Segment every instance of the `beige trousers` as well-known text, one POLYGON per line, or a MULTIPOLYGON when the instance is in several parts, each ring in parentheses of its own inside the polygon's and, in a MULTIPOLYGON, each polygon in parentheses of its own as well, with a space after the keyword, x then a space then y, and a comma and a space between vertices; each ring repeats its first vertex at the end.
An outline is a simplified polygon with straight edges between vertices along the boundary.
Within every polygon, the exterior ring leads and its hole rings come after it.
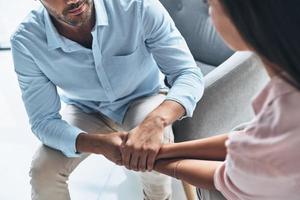
MULTIPOLYGON (((77 158, 69 158, 65 156, 59 151, 42 145, 36 152, 33 159, 30 172, 32 191, 32 200, 66 200, 70 199, 67 181, 69 176, 73 171, 89 154, 84 154, 77 158)), ((78 108, 68 104, 61 114, 64 120, 73 125, 87 132, 104 132, 102 133, 112 132, 120 130, 128 131, 140 124, 146 116, 160 104, 165 99, 165 95, 161 94, 143 98, 133 102, 125 116, 124 123, 122 126, 116 124, 109 119, 98 113, 87 114, 83 112, 78 108)), ((162 200, 171 199, 171 179, 164 175, 154 172, 147 172, 145 173, 141 173, 141 180, 143 188, 144 199, 149 200, 162 200)), ((164 143, 170 143, 174 141, 173 133, 171 127, 166 127, 164 135, 164 143)))

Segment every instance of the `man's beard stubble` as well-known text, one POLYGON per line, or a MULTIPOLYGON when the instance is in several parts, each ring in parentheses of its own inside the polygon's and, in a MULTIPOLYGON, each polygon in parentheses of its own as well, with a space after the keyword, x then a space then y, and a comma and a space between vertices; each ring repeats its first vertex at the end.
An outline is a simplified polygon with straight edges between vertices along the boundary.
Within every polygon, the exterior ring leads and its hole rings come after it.
POLYGON ((92 15, 93 4, 93 0, 82 0, 75 4, 70 4, 62 13, 58 13, 55 11, 48 8, 47 9, 50 14, 51 12, 52 17, 53 17, 57 20, 74 27, 79 27, 87 23, 90 19, 92 15), (86 4, 88 8, 87 9, 81 16, 77 16, 73 17, 68 16, 70 10, 74 9, 83 4, 84 3, 86 4))

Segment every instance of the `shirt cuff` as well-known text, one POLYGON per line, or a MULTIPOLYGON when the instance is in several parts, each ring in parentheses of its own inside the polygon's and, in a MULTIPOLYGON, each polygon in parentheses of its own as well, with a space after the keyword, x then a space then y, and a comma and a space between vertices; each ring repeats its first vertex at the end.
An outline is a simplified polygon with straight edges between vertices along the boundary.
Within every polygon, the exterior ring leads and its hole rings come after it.
POLYGON ((61 139, 60 146, 62 147, 60 148, 64 155, 68 157, 79 157, 80 155, 81 154, 77 152, 76 145, 76 140, 79 134, 82 133, 86 133, 86 132, 78 128, 73 126, 69 126, 66 131, 66 135, 65 133, 61 139))
POLYGON ((226 163, 222 163, 215 171, 213 178, 214 181, 214 185, 217 190, 220 191, 222 187, 221 188, 222 183, 221 185, 222 179, 220 178, 224 176, 225 164, 226 163))
POLYGON ((214 174, 214 178, 213 176, 214 181, 214 185, 217 190, 222 193, 223 196, 228 200, 236 200, 240 199, 240 198, 230 191, 230 186, 228 183, 228 179, 226 171, 226 160, 225 162, 224 162, 217 168, 214 174))
POLYGON ((185 115, 184 116, 180 118, 180 120, 187 117, 192 117, 194 109, 195 109, 197 101, 197 99, 193 99, 193 97, 191 96, 185 97, 176 95, 176 98, 174 94, 173 96, 172 93, 169 93, 166 98, 166 100, 169 100, 174 101, 180 104, 184 107, 185 111, 185 115))

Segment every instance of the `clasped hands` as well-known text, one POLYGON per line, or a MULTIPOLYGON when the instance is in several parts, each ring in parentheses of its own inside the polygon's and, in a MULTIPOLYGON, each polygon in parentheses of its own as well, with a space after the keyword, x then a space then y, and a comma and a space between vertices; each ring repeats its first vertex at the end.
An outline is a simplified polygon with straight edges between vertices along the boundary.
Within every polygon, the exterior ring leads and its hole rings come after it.
POLYGON ((114 132, 109 134, 103 135, 104 139, 103 147, 103 151, 102 153, 106 158, 119 165, 123 165, 128 169, 138 171, 149 171, 153 170, 154 164, 158 153, 162 145, 163 140, 164 128, 163 124, 158 123, 154 121, 148 121, 150 122, 145 122, 135 128, 128 133, 126 132, 114 132))

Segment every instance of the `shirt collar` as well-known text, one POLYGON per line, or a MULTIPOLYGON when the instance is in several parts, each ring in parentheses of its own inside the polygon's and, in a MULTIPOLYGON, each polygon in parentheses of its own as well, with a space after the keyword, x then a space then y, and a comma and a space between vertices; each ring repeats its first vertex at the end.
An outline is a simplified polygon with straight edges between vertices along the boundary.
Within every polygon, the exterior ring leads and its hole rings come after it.
POLYGON ((105 26, 109 25, 108 20, 107 12, 103 0, 94 0, 95 11, 96 15, 96 26, 105 26))
MULTIPOLYGON (((46 35, 47 39, 48 49, 52 50, 57 48, 62 47, 66 44, 64 44, 63 36, 60 35, 53 24, 49 14, 48 12, 44 7, 44 18, 46 35)), ((103 0, 94 0, 95 13, 96 17, 96 21, 95 26, 93 29, 93 32, 96 28, 96 27, 109 25, 108 20, 108 18, 105 6, 103 0)))
POLYGON ((44 9, 44 14, 45 30, 47 39, 48 49, 50 49, 51 50, 62 46, 63 42, 62 41, 62 36, 58 33, 51 20, 50 16, 45 8, 44 9))

